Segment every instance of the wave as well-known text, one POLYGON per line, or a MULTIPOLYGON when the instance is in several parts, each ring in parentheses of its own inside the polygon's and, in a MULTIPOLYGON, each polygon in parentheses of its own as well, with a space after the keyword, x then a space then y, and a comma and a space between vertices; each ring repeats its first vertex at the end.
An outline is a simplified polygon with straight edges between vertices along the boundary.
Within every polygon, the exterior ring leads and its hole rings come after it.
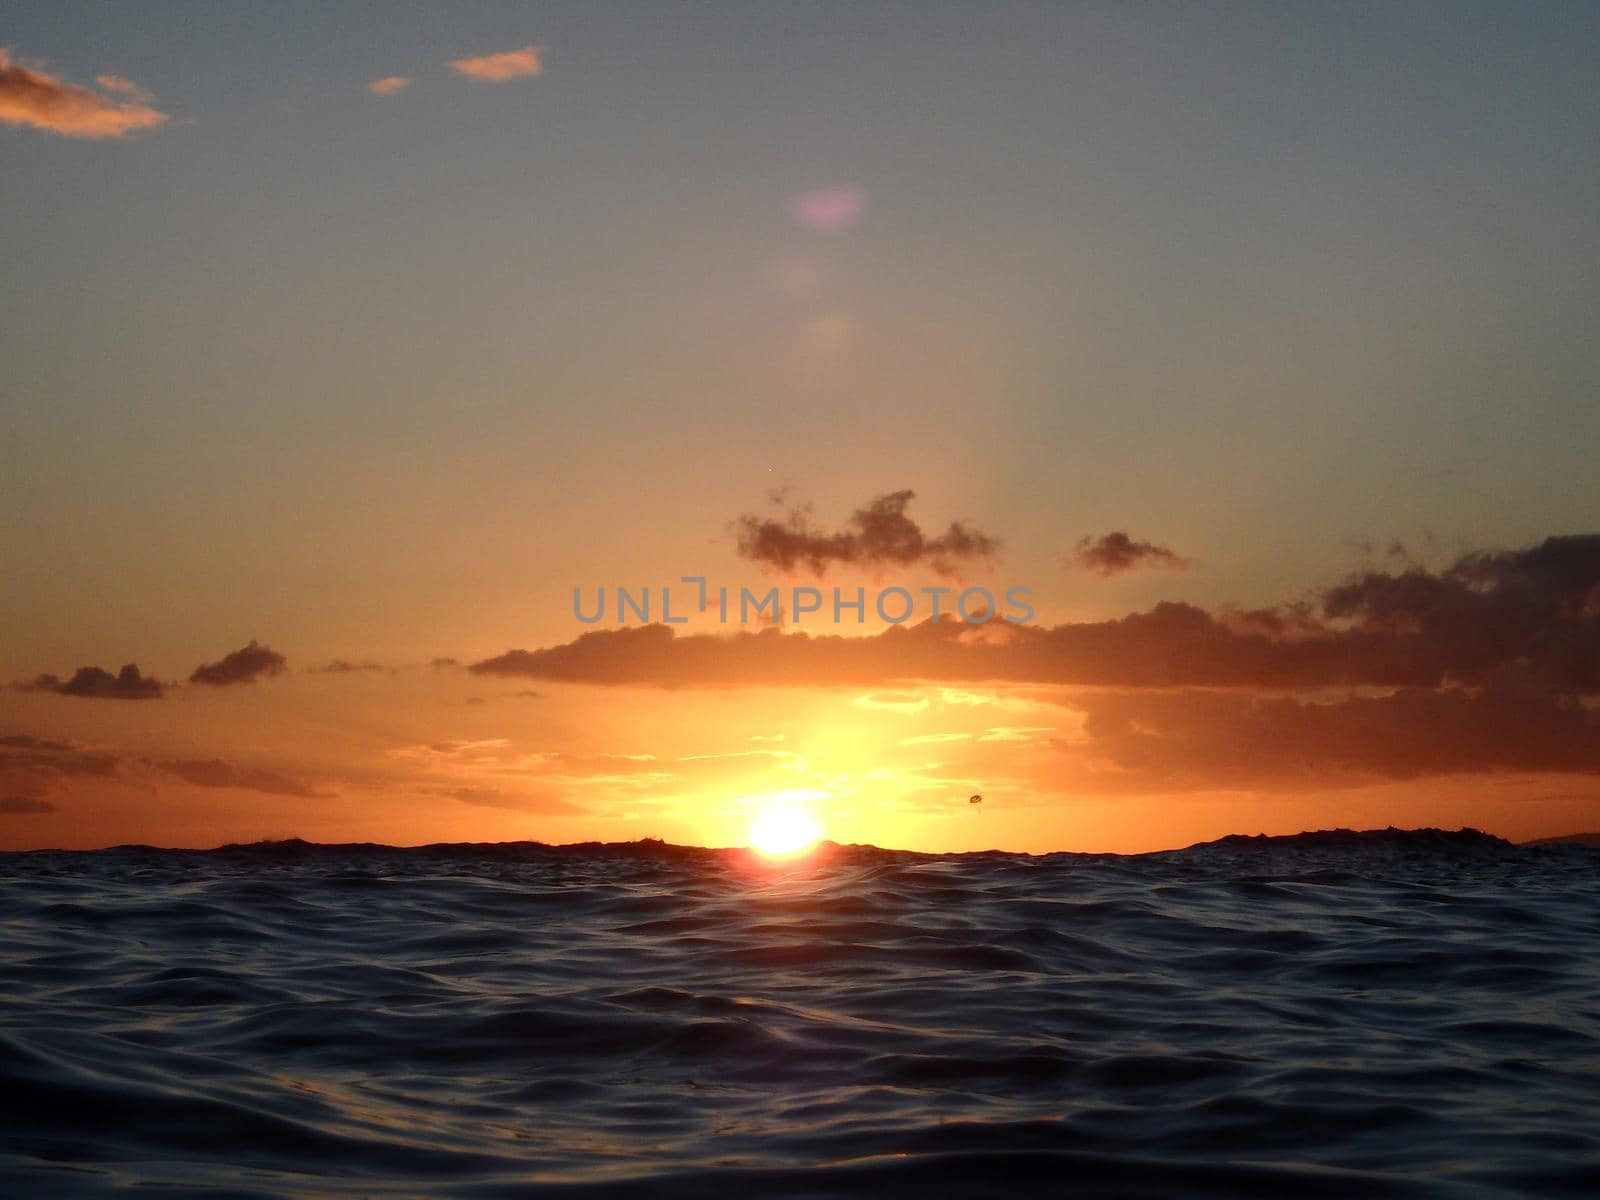
POLYGON ((1474 831, 1390 830, 1234 838, 1146 855, 927 854, 828 844, 804 861, 772 866, 745 853, 644 842, 614 844, 320 845, 295 839, 192 851, 142 847, 0 855, 0 1193, 17 1195, 396 1196, 874 1195, 1305 1196, 1574 1195, 1600 1193, 1600 851, 1577 845, 1523 847, 1474 831))

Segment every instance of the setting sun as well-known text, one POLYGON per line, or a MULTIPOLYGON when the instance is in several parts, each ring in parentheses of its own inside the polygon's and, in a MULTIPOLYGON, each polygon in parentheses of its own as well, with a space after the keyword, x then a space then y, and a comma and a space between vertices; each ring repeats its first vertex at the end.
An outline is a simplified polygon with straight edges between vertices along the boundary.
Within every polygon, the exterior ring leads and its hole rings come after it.
POLYGON ((814 818, 807 812, 797 809, 770 809, 760 814, 751 825, 747 839, 752 849, 769 858, 785 858, 799 855, 811 849, 821 837, 821 830, 814 818))

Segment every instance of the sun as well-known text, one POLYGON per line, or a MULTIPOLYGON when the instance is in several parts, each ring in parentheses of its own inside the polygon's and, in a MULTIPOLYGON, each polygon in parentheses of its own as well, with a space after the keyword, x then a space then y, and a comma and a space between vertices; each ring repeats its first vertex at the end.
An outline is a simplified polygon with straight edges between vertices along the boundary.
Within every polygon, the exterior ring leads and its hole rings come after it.
POLYGON ((772 808, 761 812, 750 825, 748 841, 751 848, 763 856, 775 859, 796 857, 812 849, 821 838, 821 829, 813 817, 804 810, 795 808, 772 808))

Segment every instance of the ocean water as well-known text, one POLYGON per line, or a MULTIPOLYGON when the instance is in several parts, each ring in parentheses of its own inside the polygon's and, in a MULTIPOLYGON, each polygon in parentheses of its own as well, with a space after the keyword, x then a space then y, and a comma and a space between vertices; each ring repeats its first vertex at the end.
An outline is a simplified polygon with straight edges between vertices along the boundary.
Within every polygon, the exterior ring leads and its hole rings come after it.
POLYGON ((741 853, 661 846, 322 847, 293 842, 195 853, 144 849, 0 856, 0 1196, 280 1197, 747 1196, 1600 1196, 1600 851, 1568 846, 1520 848, 1474 833, 1390 832, 1235 840, 1147 856, 920 855, 849 846, 776 868, 741 853))

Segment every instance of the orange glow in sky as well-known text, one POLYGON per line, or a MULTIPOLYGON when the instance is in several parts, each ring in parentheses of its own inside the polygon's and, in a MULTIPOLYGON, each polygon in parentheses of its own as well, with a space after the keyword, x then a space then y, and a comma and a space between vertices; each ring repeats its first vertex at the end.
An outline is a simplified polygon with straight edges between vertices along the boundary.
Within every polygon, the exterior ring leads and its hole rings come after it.
POLYGON ((748 839, 751 848, 766 857, 775 859, 795 857, 812 849, 821 838, 821 830, 816 820, 806 810, 795 808, 770 808, 761 812, 751 824, 748 839))
POLYGON ((1241 833, 1438 824, 1527 839, 1600 829, 1600 560, 1594 194, 1600 175, 1593 4, 1450 23, 1408 6, 1376 6, 1371 21, 1243 22, 1201 6, 917 5, 915 51, 889 5, 830 6, 824 20, 641 21, 629 6, 495 6, 388 29, 380 47, 358 12, 261 35, 244 5, 204 21, 51 3, 8 5, 0 62, 0 211, 9 286, 1 306, 0 850, 242 842, 641 841, 790 853, 817 840, 921 851, 1145 851, 1241 833))

